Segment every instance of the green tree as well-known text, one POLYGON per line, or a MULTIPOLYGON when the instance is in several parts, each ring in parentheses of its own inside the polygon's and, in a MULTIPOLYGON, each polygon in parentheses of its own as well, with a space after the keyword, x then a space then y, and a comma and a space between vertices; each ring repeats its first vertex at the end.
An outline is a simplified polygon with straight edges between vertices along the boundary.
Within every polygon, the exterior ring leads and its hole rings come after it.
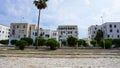
POLYGON ((56 50, 57 48, 58 46, 59 48, 59 42, 58 42, 54 39, 50 39, 46 40, 45 44, 46 46, 50 46, 51 51, 52 50, 56 50))
POLYGON ((38 39, 38 46, 43 46, 45 43, 45 39, 42 37, 40 37, 36 39, 36 44, 38 39))
POLYGON ((24 50, 25 46, 29 44, 27 42, 23 40, 20 40, 16 42, 16 48, 17 46, 20 50, 24 50))
POLYGON ((103 31, 102 30, 98 30, 95 38, 94 39, 98 41, 96 42, 98 42, 103 39, 103 31))
POLYGON ((3 44, 8 45, 9 41, 10 40, 1 40, 0 43, 3 44))
POLYGON ((79 39, 78 42, 78 46, 84 45, 83 44, 84 40, 83 39, 79 39))
MULTIPOLYGON (((36 0, 33 2, 39 11, 38 18, 38 22, 37 27, 38 25, 37 30, 37 37, 39 37, 39 28, 40 16, 40 12, 41 10, 46 8, 47 7, 47 3, 45 3, 49 0, 36 0)), ((35 48, 36 49, 38 49, 37 45, 38 47, 38 42, 37 40, 37 44, 35 48)))
POLYGON ((72 37, 69 37, 67 38, 68 46, 75 46, 77 43, 77 38, 70 36, 72 37))
POLYGON ((90 43, 95 47, 97 43, 97 41, 95 40, 90 41, 90 43))
POLYGON ((21 38, 21 40, 23 40, 27 42, 29 44, 27 45, 32 45, 33 43, 33 39, 31 38, 21 38))
POLYGON ((62 40, 62 45, 67 46, 67 41, 65 39, 63 42, 62 40))
POLYGON ((103 49, 105 46, 105 49, 109 49, 112 48, 112 41, 110 40, 103 40, 99 42, 100 45, 103 49))
POLYGON ((115 49, 116 48, 120 47, 120 39, 113 39, 112 41, 112 45, 113 43, 115 45, 115 49))
POLYGON ((14 45, 15 45, 18 40, 11 40, 11 44, 14 45))

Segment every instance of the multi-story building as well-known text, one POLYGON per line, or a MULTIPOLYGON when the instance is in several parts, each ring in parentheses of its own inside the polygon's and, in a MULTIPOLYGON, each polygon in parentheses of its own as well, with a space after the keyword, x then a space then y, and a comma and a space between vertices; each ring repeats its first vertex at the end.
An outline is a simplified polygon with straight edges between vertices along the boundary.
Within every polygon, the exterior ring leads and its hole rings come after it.
POLYGON ((93 40, 96 36, 98 30, 101 30, 101 26, 97 25, 93 25, 89 27, 88 30, 88 37, 89 35, 88 40, 93 40))
MULTIPOLYGON (((58 42, 58 31, 53 31, 49 29, 40 29, 39 32, 39 36, 40 34, 43 38, 47 40, 48 39, 53 38, 57 40, 58 42)), ((31 33, 31 37, 35 42, 35 40, 37 36, 37 30, 32 30, 31 33)))
POLYGON ((10 30, 11 28, 10 33, 10 38, 15 39, 19 39, 27 37, 30 37, 31 30, 36 30, 37 28, 37 26, 36 25, 32 25, 27 23, 11 23, 10 30))
POLYGON ((104 39, 119 39, 120 37, 120 22, 107 22, 101 25, 103 33, 104 33, 103 36, 104 34, 104 39))
POLYGON ((9 38, 10 31, 10 27, 6 26, 0 24, 0 40, 5 40, 9 38))
POLYGON ((103 39, 119 39, 120 37, 120 22, 107 22, 103 24, 98 26, 92 26, 88 28, 88 30, 89 40, 93 40, 95 37, 98 29, 101 29, 103 32, 103 39))
POLYGON ((71 36, 77 38, 78 38, 78 29, 77 25, 59 25, 57 29, 59 37, 59 41, 67 40, 67 38, 71 36))

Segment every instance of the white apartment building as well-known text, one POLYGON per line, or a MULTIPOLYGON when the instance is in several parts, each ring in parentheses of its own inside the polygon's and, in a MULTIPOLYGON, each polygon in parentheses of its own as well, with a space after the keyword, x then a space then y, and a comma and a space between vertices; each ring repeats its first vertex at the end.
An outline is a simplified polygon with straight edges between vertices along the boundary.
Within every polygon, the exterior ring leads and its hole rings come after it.
POLYGON ((120 22, 107 22, 103 24, 98 26, 92 26, 88 28, 88 32, 89 40, 93 40, 95 37, 98 29, 101 29, 103 32, 103 38, 106 39, 119 39, 120 37, 120 22))
POLYGON ((101 25, 103 33, 104 33, 103 36, 104 34, 104 39, 119 39, 120 37, 120 22, 107 22, 101 25))
POLYGON ((10 27, 6 26, 0 24, 0 40, 5 40, 9 38, 10 31, 10 27))
POLYGON ((59 41, 67 40, 67 38, 71 36, 77 38, 78 38, 78 29, 77 25, 59 25, 57 29, 59 37, 59 41))
MULTIPOLYGON (((47 40, 48 39, 53 38, 57 40, 58 42, 58 31, 53 31, 49 29, 40 29, 39 34, 40 36, 41 34, 43 38, 47 40)), ((32 30, 31 33, 31 37, 35 42, 35 40, 37 36, 37 31, 36 30, 32 30)))
POLYGON ((22 38, 29 37, 30 37, 31 30, 36 30, 37 28, 37 26, 32 24, 24 23, 11 23, 10 30, 11 28, 10 34, 10 38, 14 39, 18 39, 18 40, 22 38))
POLYGON ((94 39, 96 36, 98 30, 100 29, 101 31, 101 26, 97 25, 93 25, 89 27, 88 30, 88 40, 90 40, 90 41, 94 39))

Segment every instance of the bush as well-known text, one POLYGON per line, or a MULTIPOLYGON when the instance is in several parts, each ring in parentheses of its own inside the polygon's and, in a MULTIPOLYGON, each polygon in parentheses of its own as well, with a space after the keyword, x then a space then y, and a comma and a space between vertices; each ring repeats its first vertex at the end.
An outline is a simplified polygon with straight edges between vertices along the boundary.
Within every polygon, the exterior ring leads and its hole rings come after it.
POLYGON ((33 41, 33 39, 31 38, 21 38, 21 40, 23 40, 27 42, 29 44, 27 45, 32 45, 33 41))
POLYGON ((59 45, 59 43, 54 39, 48 39, 45 43, 46 46, 50 46, 51 51, 52 50, 56 50, 59 45))
POLYGON ((90 41, 90 43, 95 47, 97 43, 97 41, 95 40, 90 41))
POLYGON ((1 40, 0 43, 6 45, 8 45, 9 41, 10 40, 1 40))
POLYGON ((100 40, 100 45, 103 49, 105 46, 105 49, 109 49, 112 48, 112 41, 108 40, 102 40, 101 42, 100 40))
POLYGON ((14 45, 16 45, 17 40, 11 40, 11 44, 14 45))
POLYGON ((77 43, 77 38, 75 38, 71 36, 72 37, 68 37, 67 41, 69 46, 75 46, 77 43))
POLYGON ((112 42, 112 44, 116 45, 115 46, 115 48, 120 47, 120 39, 113 39, 112 42))
POLYGON ((45 39, 41 37, 38 38, 37 37, 35 42, 36 42, 37 45, 37 41, 38 39, 38 46, 43 46, 45 43, 45 39))
POLYGON ((24 50, 25 47, 28 43, 27 42, 23 40, 20 40, 16 42, 16 46, 21 50, 24 50))
POLYGON ((67 46, 67 41, 65 39, 63 42, 62 40, 62 45, 67 46))

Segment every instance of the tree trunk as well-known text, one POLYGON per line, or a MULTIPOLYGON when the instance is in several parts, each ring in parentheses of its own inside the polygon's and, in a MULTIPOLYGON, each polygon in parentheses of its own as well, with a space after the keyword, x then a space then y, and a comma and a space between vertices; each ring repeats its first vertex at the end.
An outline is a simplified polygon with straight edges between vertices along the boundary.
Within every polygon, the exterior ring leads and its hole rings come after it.
MULTIPOLYGON (((37 38, 40 36, 39 35, 39 29, 41 28, 39 28, 40 16, 40 11, 42 10, 39 9, 38 19, 37 30, 37 38)), ((38 49, 38 39, 37 40, 37 43, 35 49, 38 49)))

